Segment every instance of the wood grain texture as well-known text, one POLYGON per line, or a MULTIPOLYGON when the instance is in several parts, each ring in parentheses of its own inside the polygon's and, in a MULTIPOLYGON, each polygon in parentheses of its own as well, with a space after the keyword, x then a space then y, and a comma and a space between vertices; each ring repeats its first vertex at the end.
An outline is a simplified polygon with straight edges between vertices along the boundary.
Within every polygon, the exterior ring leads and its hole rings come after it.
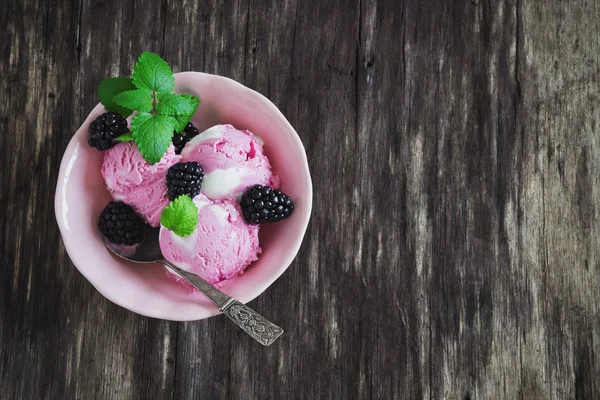
POLYGON ((0 6, 0 149, 2 265, 0 272, 0 399, 596 399, 600 399, 600 122, 600 4, 592 0, 553 2, 538 0, 416 0, 162 1, 19 0, 0 6), (222 316, 188 324, 162 321, 137 316, 105 300, 72 266, 61 242, 52 203, 61 155, 76 130, 97 101, 95 87, 105 75, 128 74, 137 56, 144 50, 160 53, 177 71, 197 70, 231 77, 271 98, 297 130, 307 150, 314 183, 314 212, 302 249, 288 271, 250 306, 282 326, 287 333, 270 349, 255 345, 222 316))

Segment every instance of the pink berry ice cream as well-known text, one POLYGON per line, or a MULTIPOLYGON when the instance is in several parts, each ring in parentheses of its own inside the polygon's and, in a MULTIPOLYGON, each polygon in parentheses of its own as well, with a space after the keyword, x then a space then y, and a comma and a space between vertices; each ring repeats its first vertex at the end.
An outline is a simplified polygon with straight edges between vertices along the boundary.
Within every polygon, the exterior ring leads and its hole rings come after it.
POLYGON ((239 130, 230 125, 216 125, 200 134, 187 143, 181 154, 183 162, 194 161, 200 163, 205 173, 201 193, 211 200, 236 199, 250 186, 257 184, 278 187, 279 183, 278 177, 272 173, 269 161, 265 155, 261 141, 250 132, 246 130, 239 130))
POLYGON ((211 201, 200 193, 193 200, 198 209, 198 218, 199 222, 193 233, 185 237, 181 237, 161 226, 159 241, 161 250, 165 258, 184 270, 197 274, 217 288, 223 287, 244 271, 249 264, 257 259, 260 252, 258 233, 259 229, 257 225, 249 225, 242 216, 238 206, 232 202, 211 201))
POLYGON ((171 145, 161 161, 153 165, 145 161, 137 147, 132 141, 118 144, 105 152, 101 172, 108 190, 114 199, 130 205, 143 220, 152 226, 156 227, 160 225, 161 212, 170 203, 167 194, 166 177, 169 167, 181 161, 181 156, 175 154, 173 145, 171 145))
MULTIPOLYGON (((197 274, 219 289, 230 283, 252 263, 257 260, 260 253, 258 222, 249 223, 248 216, 279 212, 277 219, 288 217, 286 197, 276 189, 279 185, 278 176, 272 172, 270 162, 264 153, 262 141, 246 130, 239 130, 230 125, 217 125, 199 134, 184 145, 181 155, 177 155, 173 143, 159 162, 152 165, 145 161, 136 144, 132 142, 120 143, 105 151, 101 172, 107 188, 115 201, 131 206, 130 212, 139 215, 143 221, 154 227, 160 226, 159 243, 163 256, 172 263, 185 270, 197 274), (185 193, 173 196, 189 196, 198 209, 198 222, 191 234, 181 236, 161 224, 162 211, 170 204, 168 192, 183 189, 185 193), (191 193, 189 184, 201 181, 200 194, 191 193), (251 205, 265 209, 249 211, 251 205), (170 174, 168 169, 175 165, 170 174)), ((131 217, 121 205, 123 211, 116 221, 112 214, 104 217, 105 230, 110 234, 110 229, 123 229, 123 235, 128 235, 120 219, 131 217)), ((179 276, 172 272, 167 275, 179 281, 179 276)), ((135 251, 135 245, 126 248, 135 251)))

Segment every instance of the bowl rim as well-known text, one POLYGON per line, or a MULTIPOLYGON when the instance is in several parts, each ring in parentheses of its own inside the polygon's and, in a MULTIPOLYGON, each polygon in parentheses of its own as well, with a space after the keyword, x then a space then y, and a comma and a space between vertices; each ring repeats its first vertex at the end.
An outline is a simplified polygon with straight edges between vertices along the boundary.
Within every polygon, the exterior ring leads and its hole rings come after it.
MULTIPOLYGON (((292 140, 299 153, 301 160, 299 167, 306 179, 302 192, 306 194, 305 203, 306 210, 300 222, 298 239, 290 246, 284 261, 277 270, 259 285, 254 286, 246 292, 249 294, 242 299, 246 303, 253 300, 261 294, 269 287, 285 272, 296 257, 304 239, 312 211, 313 192, 312 183, 306 151, 302 142, 296 131, 278 108, 266 97, 260 93, 228 77, 195 71, 182 71, 174 74, 175 78, 187 75, 204 75, 216 80, 220 80, 234 86, 239 90, 254 96, 268 112, 278 118, 288 128, 292 140)), ((150 312, 142 307, 125 303, 121 297, 99 285, 87 271, 88 270, 77 265, 84 261, 79 259, 75 250, 75 243, 69 240, 68 230, 63 220, 63 182, 73 154, 78 144, 75 139, 76 135, 83 127, 92 114, 103 107, 99 102, 88 114, 82 124, 72 136, 64 152, 61 160, 54 198, 55 208, 55 216, 65 249, 73 265, 92 285, 98 292, 111 302, 137 314, 148 317, 174 321, 193 321, 212 317, 221 313, 217 308, 208 310, 208 315, 199 318, 189 317, 175 317, 160 309, 156 309, 150 312)))

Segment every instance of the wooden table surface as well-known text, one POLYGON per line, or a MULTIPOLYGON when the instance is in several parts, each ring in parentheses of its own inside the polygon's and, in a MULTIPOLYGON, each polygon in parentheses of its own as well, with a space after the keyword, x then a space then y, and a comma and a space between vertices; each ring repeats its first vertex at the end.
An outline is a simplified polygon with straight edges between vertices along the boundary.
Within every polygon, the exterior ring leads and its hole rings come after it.
POLYGON ((545 0, 343 0, 165 1, 15 0, 0 6, 0 180, 0 255, 0 399, 600 399, 600 3, 594 0, 549 1, 545 0), (129 74, 135 59, 146 49, 161 54, 177 71, 196 70, 228 76, 264 94, 277 105, 299 133, 307 151, 314 184, 314 211, 301 251, 285 275, 250 305, 286 329, 285 337, 268 349, 256 344, 222 317, 184 324, 141 317, 107 301, 75 270, 62 244, 54 215, 53 197, 61 157, 71 137, 98 100, 95 88, 104 76, 129 74))

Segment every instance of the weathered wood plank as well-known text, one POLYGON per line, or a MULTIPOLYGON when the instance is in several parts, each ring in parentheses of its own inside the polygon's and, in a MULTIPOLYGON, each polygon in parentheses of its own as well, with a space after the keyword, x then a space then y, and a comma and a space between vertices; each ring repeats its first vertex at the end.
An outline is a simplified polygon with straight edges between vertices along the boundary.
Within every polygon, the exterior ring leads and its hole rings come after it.
POLYGON ((600 397, 600 388, 595 378, 600 371, 598 360, 600 323, 598 310, 600 266, 598 259, 598 215, 599 195, 598 188, 599 168, 598 93, 600 89, 597 78, 600 66, 596 40, 584 33, 589 29, 596 30, 600 21, 598 5, 588 1, 579 1, 572 4, 522 3, 520 7, 523 39, 520 46, 523 62, 519 73, 523 94, 523 105, 521 109, 523 136, 524 169, 520 187, 520 211, 523 229, 520 235, 521 261, 528 267, 526 271, 533 297, 532 334, 521 339, 523 367, 522 375, 527 378, 524 395, 556 399, 570 398, 583 399, 600 397))

